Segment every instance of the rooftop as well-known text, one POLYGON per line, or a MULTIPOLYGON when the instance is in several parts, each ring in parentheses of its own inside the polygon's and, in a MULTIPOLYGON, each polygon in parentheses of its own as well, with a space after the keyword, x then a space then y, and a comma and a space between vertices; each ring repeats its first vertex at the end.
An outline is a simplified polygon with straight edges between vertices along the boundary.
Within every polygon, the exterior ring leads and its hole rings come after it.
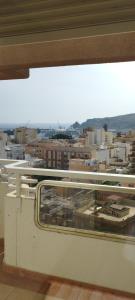
POLYGON ((125 209, 125 207, 121 205, 113 204, 109 207, 116 209, 117 210, 121 210, 125 209))

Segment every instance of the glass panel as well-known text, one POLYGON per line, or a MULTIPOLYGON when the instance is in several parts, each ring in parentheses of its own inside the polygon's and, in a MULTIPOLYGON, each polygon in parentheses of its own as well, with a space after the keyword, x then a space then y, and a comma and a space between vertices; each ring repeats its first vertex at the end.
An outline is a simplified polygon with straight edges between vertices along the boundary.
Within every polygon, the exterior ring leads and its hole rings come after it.
POLYGON ((39 221, 41 226, 49 225, 53 227, 56 226, 60 228, 64 227, 64 229, 68 228, 85 230, 86 231, 94 231, 106 233, 110 233, 116 235, 131 236, 135 237, 135 195, 120 193, 112 192, 98 191, 94 191, 86 189, 63 187, 59 186, 42 186, 40 190, 40 202, 39 221))

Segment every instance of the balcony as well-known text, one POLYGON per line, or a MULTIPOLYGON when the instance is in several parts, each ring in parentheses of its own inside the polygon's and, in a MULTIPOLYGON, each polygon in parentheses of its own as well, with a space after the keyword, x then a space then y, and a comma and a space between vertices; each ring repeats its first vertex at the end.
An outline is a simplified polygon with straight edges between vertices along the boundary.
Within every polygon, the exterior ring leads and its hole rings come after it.
MULTIPOLYGON (((72 201, 78 203, 79 195, 76 199, 76 189, 85 191, 85 201, 86 199, 86 192, 94 193, 97 191, 109 193, 116 193, 135 195, 135 187, 128 187, 128 184, 133 185, 135 180, 135 176, 84 172, 68 171, 31 168, 26 161, 20 161, 0 160, 1 167, 0 196, 0 217, 1 259, 4 253, 4 258, 0 268, 0 297, 2 289, 5 296, 1 299, 29 299, 45 299, 49 300, 64 299, 119 299, 128 299, 128 297, 135 299, 135 287, 134 283, 135 271, 135 238, 131 231, 127 235, 93 227, 93 230, 74 222, 56 223, 59 218, 53 215, 52 223, 44 221, 40 215, 41 211, 42 189, 50 187, 47 191, 53 187, 53 192, 59 189, 69 194, 69 189, 71 197, 73 193, 72 201), (39 176, 45 176, 47 179, 39 183, 31 177, 34 175, 39 176), (4 238, 4 250, 2 244, 4 238), (106 185, 105 181, 111 183, 106 185), (53 180, 55 176, 58 180, 53 180), (117 181, 121 185, 116 185, 117 181), (63 179, 59 181, 58 178, 63 179)), ((76 216, 82 207, 77 204, 74 216, 76 216)), ((134 210, 134 199, 130 201, 134 210)), ((56 197, 54 197, 54 202, 59 202, 56 197)), ((98 216, 94 215, 94 223, 98 216)), ((85 224, 88 225, 88 217, 85 224)), ((65 218, 69 221, 66 213, 65 218)), ((91 201, 95 200, 92 196, 91 201)))

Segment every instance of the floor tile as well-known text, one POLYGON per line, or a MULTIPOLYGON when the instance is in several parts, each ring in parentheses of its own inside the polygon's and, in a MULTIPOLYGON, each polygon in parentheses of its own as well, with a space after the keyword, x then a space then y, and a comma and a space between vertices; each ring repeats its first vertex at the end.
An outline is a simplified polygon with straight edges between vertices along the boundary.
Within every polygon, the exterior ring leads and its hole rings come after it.
POLYGON ((90 289, 86 289, 85 287, 85 289, 81 288, 81 291, 79 293, 78 300, 85 300, 83 299, 87 300, 90 300, 90 297, 91 293, 90 289))
POLYGON ((52 296, 45 296, 44 300, 62 300, 66 298, 52 297, 54 296, 52 296))
POLYGON ((0 283, 0 300, 4 300, 7 299, 8 295, 9 295, 13 292, 14 288, 14 287, 3 284, 0 283))
POLYGON ((47 291, 47 295, 49 296, 56 297, 57 294, 61 286, 61 283, 57 282, 52 282, 49 286, 49 287, 47 291))
POLYGON ((103 298, 103 293, 101 292, 96 291, 92 291, 90 296, 90 300, 102 300, 103 299, 102 296, 103 298))
POLYGON ((66 284, 63 283, 59 289, 59 291, 57 291, 57 292, 54 296, 59 299, 68 299, 69 296, 71 292, 72 288, 70 285, 66 284))
POLYGON ((45 295, 41 294, 40 294, 26 290, 21 289, 17 288, 15 288, 9 295, 6 299, 7 300, 44 300, 45 295))
POLYGON ((67 298, 67 300, 78 300, 80 293, 80 287, 73 286, 70 294, 67 298))

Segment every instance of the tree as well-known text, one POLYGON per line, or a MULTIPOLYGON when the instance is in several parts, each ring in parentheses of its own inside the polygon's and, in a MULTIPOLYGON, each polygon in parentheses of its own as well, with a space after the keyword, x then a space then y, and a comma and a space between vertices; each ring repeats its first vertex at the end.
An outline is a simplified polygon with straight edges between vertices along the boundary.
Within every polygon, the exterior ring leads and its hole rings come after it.
POLYGON ((72 136, 67 134, 59 133, 61 134, 55 134, 53 137, 52 135, 52 139, 72 139, 72 136))
POLYGON ((121 137, 121 132, 117 132, 117 137, 121 137))

